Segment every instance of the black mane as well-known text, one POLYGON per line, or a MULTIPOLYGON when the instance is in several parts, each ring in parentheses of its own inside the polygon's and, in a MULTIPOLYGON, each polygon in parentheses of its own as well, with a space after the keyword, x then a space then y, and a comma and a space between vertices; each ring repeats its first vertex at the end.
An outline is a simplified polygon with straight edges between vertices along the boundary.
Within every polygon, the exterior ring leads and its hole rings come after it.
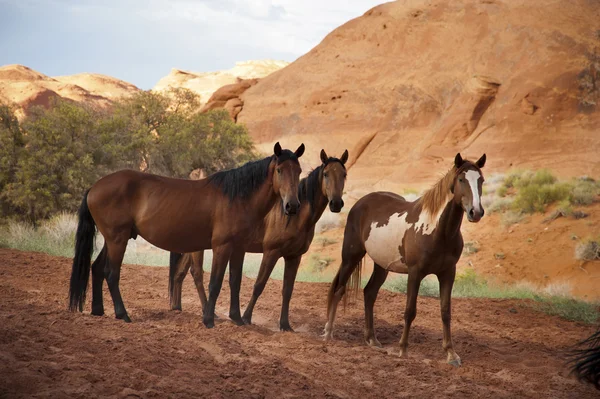
MULTIPOLYGON (((247 199, 262 186, 268 176, 269 165, 274 156, 270 156, 261 160, 253 161, 247 163, 237 168, 223 171, 217 172, 208 177, 208 181, 216 186, 221 188, 223 194, 229 197, 231 202, 236 198, 247 199)), ((292 160, 298 162, 296 155, 291 150, 283 150, 277 160, 278 165, 288 160, 292 160)))
POLYGON ((316 199, 316 195, 320 189, 319 178, 322 171, 329 163, 334 162, 339 162, 345 170, 344 164, 338 158, 330 157, 325 164, 323 164, 316 168, 311 171, 308 176, 300 180, 298 190, 298 194, 300 203, 303 203, 304 201, 308 201, 312 209, 314 209, 316 199))

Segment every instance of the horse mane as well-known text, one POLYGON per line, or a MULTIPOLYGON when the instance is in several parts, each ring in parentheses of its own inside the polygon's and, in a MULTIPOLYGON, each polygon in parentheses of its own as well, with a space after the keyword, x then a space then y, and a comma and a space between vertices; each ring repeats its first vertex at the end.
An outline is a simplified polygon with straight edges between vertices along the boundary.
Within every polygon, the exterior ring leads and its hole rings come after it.
POLYGON ((431 215, 437 215, 448 202, 451 195, 452 195, 451 190, 455 179, 458 174, 468 166, 475 165, 470 161, 465 159, 463 165, 458 169, 454 164, 451 169, 418 199, 422 206, 422 209, 426 211, 431 215))
POLYGON ((315 204, 317 195, 320 189, 319 179, 322 171, 329 163, 336 162, 340 163, 345 170, 345 167, 341 160, 337 158, 333 157, 328 157, 327 162, 314 169, 310 172, 308 176, 300 180, 298 188, 298 195, 300 203, 307 201, 309 202, 311 209, 314 209, 315 204))
MULTIPOLYGON (((231 202, 236 198, 247 199, 263 185, 268 176, 269 166, 274 156, 270 156, 261 160, 251 161, 237 168, 221 171, 213 174, 207 178, 210 183, 220 188, 225 196, 228 196, 231 202)), ((277 159, 277 165, 289 160, 294 161, 298 163, 298 159, 292 151, 284 149, 277 159)))

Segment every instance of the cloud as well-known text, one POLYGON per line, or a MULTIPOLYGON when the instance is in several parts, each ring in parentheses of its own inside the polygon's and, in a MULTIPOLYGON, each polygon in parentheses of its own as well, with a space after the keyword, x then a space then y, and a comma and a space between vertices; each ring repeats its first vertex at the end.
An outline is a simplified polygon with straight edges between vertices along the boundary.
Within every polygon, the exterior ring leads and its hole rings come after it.
POLYGON ((283 59, 291 62, 315 46, 331 31, 348 20, 357 17, 382 1, 378 0, 197 0, 106 0, 101 2, 88 0, 0 0, 0 25, 6 20, 15 22, 1 28, 0 47, 8 47, 11 51, 3 53, 0 63, 20 63, 34 59, 31 66, 46 74, 62 74, 87 71, 105 73, 128 80, 144 88, 149 88, 172 67, 201 71, 231 68, 236 61, 266 58, 283 59), (54 45, 54 52, 39 48, 41 44, 54 45), (17 41, 13 37, 18 37, 25 47, 8 43, 17 41), (45 65, 52 66, 53 70, 46 70, 45 65), (64 71, 55 72, 62 65, 64 71))

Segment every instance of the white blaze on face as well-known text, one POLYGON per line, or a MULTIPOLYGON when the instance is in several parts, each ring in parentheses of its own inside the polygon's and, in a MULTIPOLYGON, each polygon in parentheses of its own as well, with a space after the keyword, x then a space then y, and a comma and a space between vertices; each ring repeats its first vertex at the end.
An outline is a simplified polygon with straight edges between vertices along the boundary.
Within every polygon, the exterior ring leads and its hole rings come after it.
POLYGON ((365 242, 365 248, 368 254, 376 264, 387 270, 399 272, 400 269, 407 267, 401 257, 399 248, 402 246, 405 234, 409 229, 414 228, 416 232, 425 235, 431 235, 436 228, 443 209, 436 215, 430 216, 426 211, 422 211, 416 223, 409 223, 406 221, 407 213, 395 213, 391 215, 385 225, 379 226, 377 222, 372 222, 368 238, 365 242))
POLYGON ((465 173, 466 178, 469 183, 473 196, 473 202, 472 200, 473 208, 480 213, 481 209, 480 198, 479 192, 478 181, 481 176, 479 172, 475 170, 470 170, 465 173))

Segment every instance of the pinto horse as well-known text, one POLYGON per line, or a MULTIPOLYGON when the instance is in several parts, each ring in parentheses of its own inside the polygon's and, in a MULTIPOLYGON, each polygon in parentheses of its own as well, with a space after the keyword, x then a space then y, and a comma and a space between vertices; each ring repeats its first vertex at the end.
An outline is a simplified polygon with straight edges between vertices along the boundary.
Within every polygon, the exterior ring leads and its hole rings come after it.
MULTIPOLYGON (((104 177, 95 183, 85 194, 79 210, 79 221, 76 235, 75 254, 70 281, 69 306, 71 311, 82 311, 89 279, 91 259, 96 228, 104 236, 105 244, 92 266, 92 315, 103 315, 102 284, 106 278, 114 305, 116 318, 131 322, 125 309, 119 288, 120 270, 128 240, 139 235, 154 245, 167 251, 190 252, 212 249, 214 253, 209 291, 210 295, 203 319, 204 324, 210 328, 214 326, 214 307, 220 291, 226 267, 235 247, 242 246, 256 226, 280 199, 283 213, 290 215, 297 213, 299 202, 297 191, 301 170, 298 159, 305 150, 303 143, 295 152, 284 150, 276 143, 273 155, 257 161, 250 162, 238 168, 217 173, 197 181, 170 178, 129 170, 120 171, 104 177)), ((241 282, 241 268, 231 270, 233 285, 237 286, 238 293, 241 282)), ((241 315, 232 315, 241 322, 241 315)))
MULTIPOLYGON (((241 268, 245 252, 256 253, 264 253, 251 299, 243 315, 243 321, 247 324, 251 324, 253 309, 267 282, 279 258, 283 257, 285 261, 283 288, 282 294, 283 300, 280 321, 280 331, 293 331, 289 323, 289 305, 298 269, 302 256, 308 249, 314 236, 315 226, 327 206, 335 213, 340 212, 344 204, 342 197, 347 173, 345 166, 348 156, 347 149, 340 158, 328 157, 325 151, 321 150, 320 156, 322 164, 300 181, 298 189, 300 204, 298 215, 285 218, 280 207, 275 206, 258 225, 246 244, 243 251, 235 251, 229 267, 234 269, 241 268)), ((181 311, 181 294, 183 281, 190 268, 203 308, 207 301, 203 285, 203 252, 184 254, 171 253, 169 279, 169 290, 171 309, 181 311)), ((236 309, 231 308, 230 315, 235 314, 236 309)))
POLYGON ((381 347, 373 329, 373 308, 378 292, 389 272, 408 274, 407 299, 405 313, 405 324, 400 343, 400 356, 406 357, 409 331, 416 314, 417 297, 421 281, 426 275, 436 274, 440 285, 441 314, 443 323, 443 349, 447 352, 447 362, 458 367, 461 362, 453 347, 450 325, 451 315, 451 293, 455 277, 456 265, 463 248, 463 241, 460 229, 464 213, 470 222, 478 222, 485 213, 480 200, 484 178, 481 171, 486 161, 485 153, 476 163, 464 159, 457 153, 452 169, 420 198, 413 202, 409 202, 399 195, 387 192, 374 192, 363 197, 350 209, 344 234, 341 265, 330 287, 327 308, 328 321, 325 327, 325 340, 331 339, 337 307, 347 288, 353 287, 355 294, 360 283, 362 260, 367 253, 375 262, 372 275, 364 290, 365 324, 364 338, 368 345, 381 347))

